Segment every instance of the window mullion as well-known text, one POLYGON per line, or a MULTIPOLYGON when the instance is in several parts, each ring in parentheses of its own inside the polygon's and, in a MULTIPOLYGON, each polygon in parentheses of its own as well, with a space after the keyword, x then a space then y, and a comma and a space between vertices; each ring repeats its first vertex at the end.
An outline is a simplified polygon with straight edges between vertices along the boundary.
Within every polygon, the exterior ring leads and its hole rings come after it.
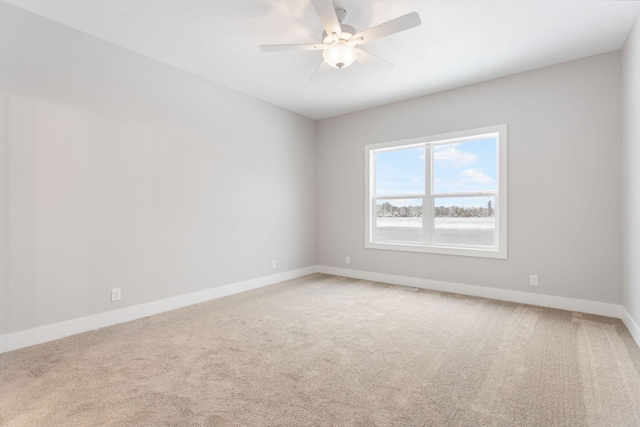
POLYGON ((433 197, 444 198, 449 198, 472 197, 494 197, 498 195, 497 191, 488 190, 488 191, 467 192, 447 193, 433 193, 433 197))
POLYGON ((425 245, 431 245, 433 241, 434 226, 433 217, 433 202, 432 171, 432 144, 425 144, 424 154, 425 152, 425 193, 423 197, 422 219, 423 231, 423 241, 425 245))

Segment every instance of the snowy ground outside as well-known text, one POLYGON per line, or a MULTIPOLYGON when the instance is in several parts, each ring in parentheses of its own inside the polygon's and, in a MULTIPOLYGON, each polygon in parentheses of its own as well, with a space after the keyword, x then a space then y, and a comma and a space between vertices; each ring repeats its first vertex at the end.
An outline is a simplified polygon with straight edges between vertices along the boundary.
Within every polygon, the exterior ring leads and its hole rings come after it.
MULTIPOLYGON (((451 245, 464 245, 493 246, 495 231, 495 217, 465 218, 440 217, 435 219, 435 227, 434 244, 451 245)), ((405 218, 401 217, 390 217, 386 218, 377 218, 376 225, 377 225, 376 234, 378 241, 397 242, 404 242, 409 243, 422 241, 422 218, 418 217, 405 218)))

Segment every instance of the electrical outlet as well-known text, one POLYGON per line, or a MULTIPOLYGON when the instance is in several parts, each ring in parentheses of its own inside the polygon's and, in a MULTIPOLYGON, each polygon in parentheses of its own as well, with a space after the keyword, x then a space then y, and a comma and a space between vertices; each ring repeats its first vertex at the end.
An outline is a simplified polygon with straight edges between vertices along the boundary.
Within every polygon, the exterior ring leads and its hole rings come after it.
POLYGON ((272 263, 272 269, 276 269, 277 268, 277 264, 276 260, 273 260, 272 263))
POLYGON ((538 286, 538 275, 530 275, 530 285, 533 286, 538 286))
POLYGON ((350 263, 350 256, 346 256, 345 260, 345 264, 349 265, 350 263))
POLYGON ((115 288, 111 289, 111 301, 113 302, 121 300, 121 288, 115 288))

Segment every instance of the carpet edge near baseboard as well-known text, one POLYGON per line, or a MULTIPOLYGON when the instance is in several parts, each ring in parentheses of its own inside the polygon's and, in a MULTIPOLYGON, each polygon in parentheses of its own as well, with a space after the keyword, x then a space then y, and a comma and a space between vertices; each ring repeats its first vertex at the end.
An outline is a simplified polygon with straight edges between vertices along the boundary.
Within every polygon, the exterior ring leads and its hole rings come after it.
POLYGON ((492 299, 606 316, 621 319, 638 345, 640 346, 640 328, 622 305, 517 291, 394 275, 319 265, 304 268, 212 288, 201 291, 106 312, 11 333, 0 336, 0 354, 10 351, 133 320, 222 297, 227 296, 315 273, 321 273, 366 280, 492 299))
POLYGON ((15 332, 0 336, 0 354, 27 347, 118 324, 223 297, 302 277, 317 272, 316 265, 303 268, 212 288, 205 290, 141 304, 55 323, 15 332))
POLYGON ((640 328, 622 305, 533 293, 448 282, 372 272, 319 265, 316 272, 346 277, 418 288, 439 291, 525 304, 585 313, 617 318, 622 320, 637 344, 640 348, 640 328))

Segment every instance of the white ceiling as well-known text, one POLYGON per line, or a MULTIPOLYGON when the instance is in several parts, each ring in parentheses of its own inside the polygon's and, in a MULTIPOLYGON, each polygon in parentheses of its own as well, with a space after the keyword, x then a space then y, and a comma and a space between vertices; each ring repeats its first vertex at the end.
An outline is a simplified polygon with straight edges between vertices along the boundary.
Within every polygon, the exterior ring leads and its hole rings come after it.
POLYGON ((26 10, 271 103, 314 119, 320 119, 579 58, 620 49, 640 9, 640 1, 536 0, 334 0, 335 6, 346 9, 348 14, 344 22, 359 31, 416 10, 423 21, 421 26, 370 43, 362 48, 395 64, 392 70, 382 72, 357 63, 341 71, 332 69, 310 83, 309 79, 322 61, 321 51, 263 52, 258 47, 263 44, 315 43, 320 41, 322 27, 310 0, 3 0, 26 10))

